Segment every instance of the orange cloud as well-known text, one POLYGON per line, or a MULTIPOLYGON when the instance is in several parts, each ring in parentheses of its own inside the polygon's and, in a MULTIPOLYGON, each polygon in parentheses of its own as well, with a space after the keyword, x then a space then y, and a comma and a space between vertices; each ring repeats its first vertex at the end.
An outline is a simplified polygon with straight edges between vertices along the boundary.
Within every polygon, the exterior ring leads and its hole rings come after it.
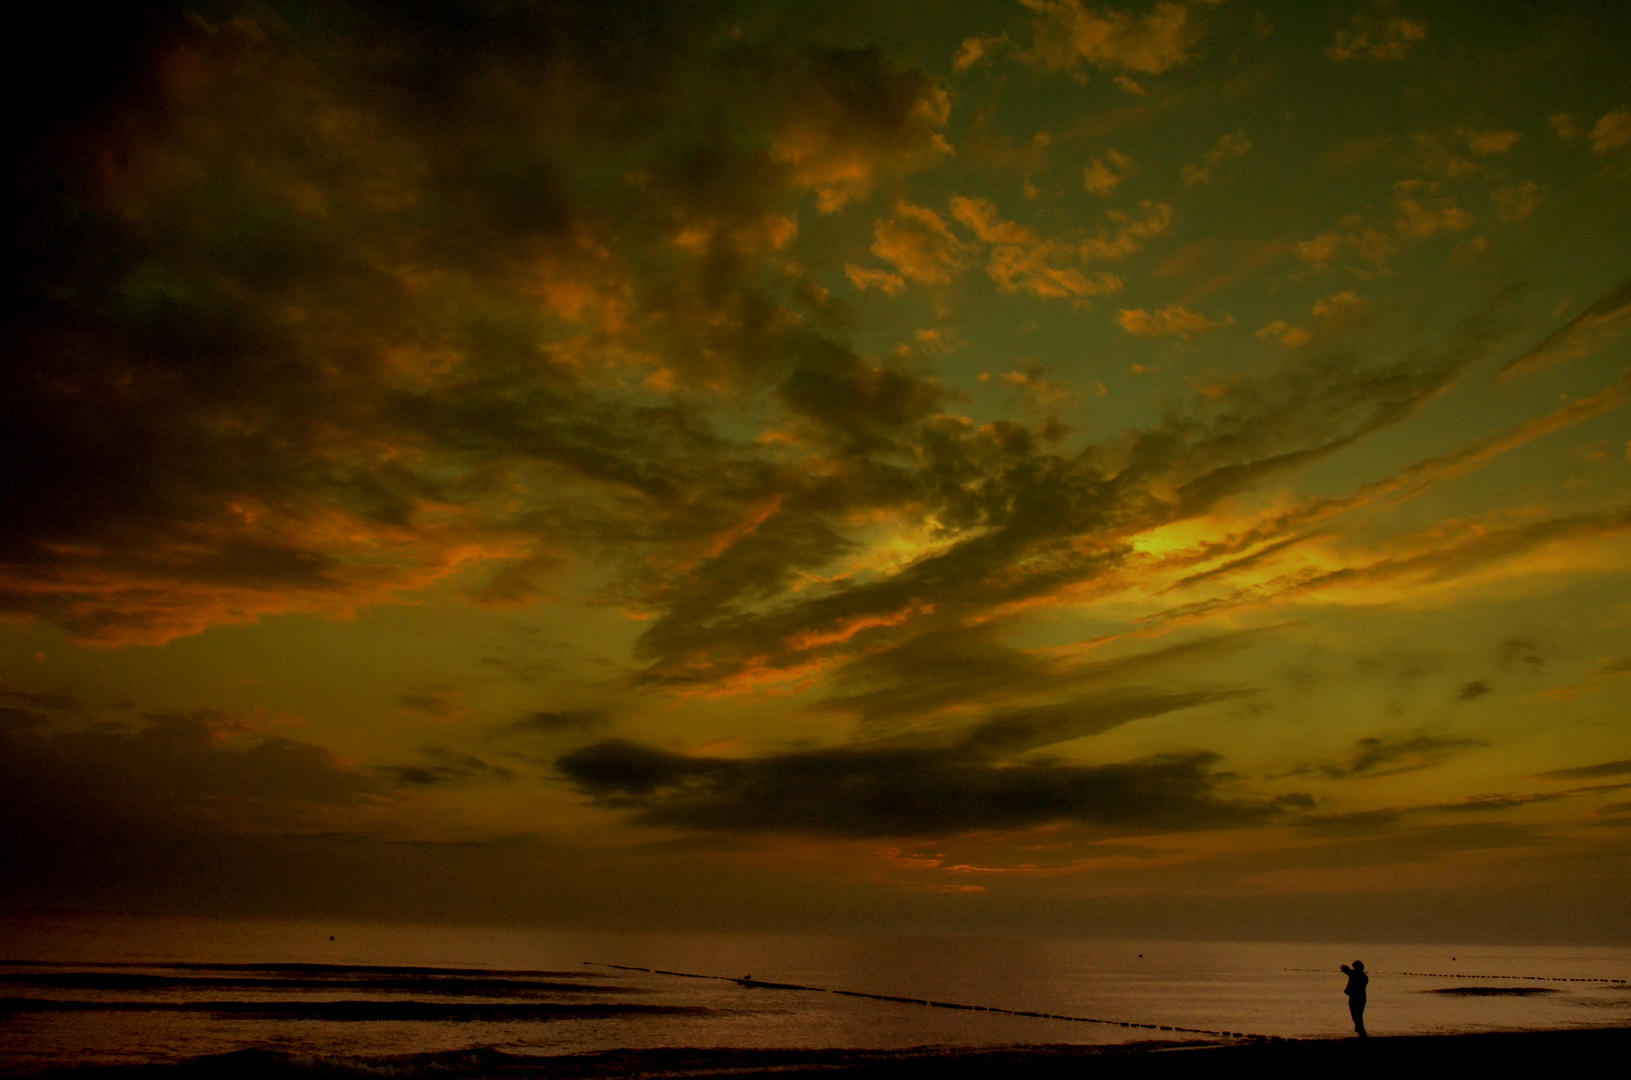
POLYGON ((941 217, 931 209, 900 202, 890 218, 880 219, 875 223, 872 253, 895 266, 900 275, 908 280, 926 284, 948 284, 961 269, 966 245, 959 241, 941 217))
POLYGON ((1110 9, 1090 9, 1080 0, 1021 0, 1036 13, 1033 59, 1049 69, 1068 69, 1084 61, 1102 69, 1122 69, 1157 75, 1185 62, 1198 35, 1190 20, 1190 5, 1161 0, 1148 13, 1138 17, 1110 9))
POLYGON ((1399 17, 1377 18, 1361 14, 1354 17, 1350 29, 1337 30, 1333 45, 1326 50, 1326 56, 1339 61, 1369 59, 1374 61, 1403 60, 1427 35, 1427 25, 1421 21, 1399 17))
POLYGON ((1233 317, 1226 315, 1220 319, 1212 320, 1199 313, 1175 305, 1153 312, 1137 309, 1122 309, 1118 317, 1118 323, 1128 332, 1138 336, 1181 336, 1187 338, 1216 331, 1233 324, 1233 317))

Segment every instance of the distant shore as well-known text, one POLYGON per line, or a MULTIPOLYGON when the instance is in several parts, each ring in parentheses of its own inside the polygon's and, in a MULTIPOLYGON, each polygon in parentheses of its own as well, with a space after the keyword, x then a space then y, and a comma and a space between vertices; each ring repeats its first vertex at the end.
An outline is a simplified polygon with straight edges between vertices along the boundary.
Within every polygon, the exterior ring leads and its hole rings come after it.
POLYGON ((1027 1080, 1080 1080, 1084 1076, 1146 1076, 1191 1075, 1201 1071, 1272 1070, 1268 1075, 1286 1075, 1289 1070, 1320 1070, 1319 1076, 1411 1066, 1464 1070, 1486 1068, 1503 1072, 1541 1062, 1624 1062, 1631 1053, 1631 1027, 1567 1030, 1261 1041, 1164 1041, 1098 1046, 1070 1044, 970 1048, 926 1047, 898 1050, 831 1049, 797 1050, 690 1048, 619 1051, 553 1056, 522 1055, 486 1048, 429 1054, 323 1059, 253 1049, 170 1065, 89 1066, 32 1074, 39 1077, 114 1080, 231 1076, 236 1080, 290 1080, 307 1077, 435 1076, 444 1080, 590 1080, 603 1077, 631 1080, 684 1077, 690 1080, 761 1073, 835 1080, 983 1077, 1019 1073, 1027 1080))

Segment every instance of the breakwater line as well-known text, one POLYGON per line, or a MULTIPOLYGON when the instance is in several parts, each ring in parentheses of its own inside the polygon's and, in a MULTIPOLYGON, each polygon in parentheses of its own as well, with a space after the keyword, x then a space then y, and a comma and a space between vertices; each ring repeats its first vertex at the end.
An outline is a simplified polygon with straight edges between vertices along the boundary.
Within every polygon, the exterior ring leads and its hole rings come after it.
POLYGON ((938 1001, 933 999, 880 994, 753 979, 749 976, 740 978, 682 972, 634 966, 584 961, 584 965, 672 977, 721 981, 755 989, 829 993, 843 996, 935 1008, 978 1012, 1137 1029, 1258 1041, 1299 1041, 1284 1036, 1194 1028, 1175 1025, 1163 1025, 1022 1010, 1014 1010, 997 1007, 938 1001))

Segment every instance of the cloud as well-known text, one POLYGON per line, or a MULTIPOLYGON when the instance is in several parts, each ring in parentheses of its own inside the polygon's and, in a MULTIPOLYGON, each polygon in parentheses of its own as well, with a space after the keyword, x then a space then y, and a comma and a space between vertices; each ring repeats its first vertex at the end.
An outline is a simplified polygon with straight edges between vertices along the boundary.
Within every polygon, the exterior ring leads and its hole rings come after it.
POLYGON ((992 57, 999 52, 1013 47, 1012 41, 1005 35, 988 37, 970 37, 963 41, 953 59, 953 70, 959 73, 965 72, 979 63, 992 57))
MULTIPOLYGON (((815 706, 872 725, 1076 729, 1163 704, 1160 694, 1010 648, 994 635, 1015 613, 1112 587, 1139 561, 1138 535, 1195 516, 1409 416, 1461 371, 1475 344, 1367 362, 1290 356, 1104 442, 1064 447, 1038 415, 981 424, 950 414, 958 398, 913 356, 868 357, 846 342, 843 313, 807 277, 818 211, 888 192, 877 274, 954 275, 945 233, 1004 290, 1076 300, 1121 286, 1104 268, 1171 231, 1172 208, 1149 202, 1075 232, 1007 219, 992 202, 898 203, 895 178, 944 158, 934 80, 871 54, 726 41, 712 24, 629 34, 631 53, 612 57, 543 8, 477 12, 468 46, 450 50, 439 9, 380 9, 346 42, 395 41, 384 55, 283 28, 261 43, 192 31, 211 89, 132 113, 80 149, 126 165, 93 183, 73 168, 74 213, 42 195, 16 214, 40 216, 20 293, 15 392, 0 398, 13 519, 0 524, 5 604, 107 640, 144 640, 288 609, 342 614, 436 580, 473 593, 518 567, 493 593, 520 597, 588 564, 602 600, 643 615, 634 685, 700 695, 815 686, 815 706)), ((352 779, 380 798, 487 775, 456 748, 352 779)), ((1214 709, 1239 707, 1239 689, 1172 684, 1161 693, 1214 709)), ((1012 765, 963 748, 956 783, 1012 765)), ((421 687, 404 707, 443 716, 458 703, 421 687)), ((1148 315, 1183 333, 1184 308, 1148 315)), ((863 229, 880 211, 854 207, 863 229)))
MULTIPOLYGON (((1056 417, 1060 411, 1069 408, 1082 396, 1080 392, 1062 383, 1046 378, 1047 371, 1039 365, 1027 365, 1021 370, 1005 372, 996 378, 1002 383, 1023 393, 1022 408, 1034 414, 1047 417, 1056 417)), ((983 372, 978 380, 983 383, 992 383, 992 375, 983 372)))
POLYGON ((1137 173, 1137 167, 1131 158, 1113 149, 1108 149, 1102 157, 1095 155, 1084 170, 1084 186, 1090 193, 1103 197, 1109 197, 1123 180, 1137 173))
POLYGON ((10 723, 0 722, 0 815, 7 833, 42 831, 60 839, 84 830, 93 834, 162 827, 320 833, 372 827, 370 810, 392 794, 397 786, 364 770, 348 767, 325 748, 277 736, 248 742, 239 734, 243 724, 231 714, 205 709, 189 713, 155 713, 144 716, 141 728, 94 726, 79 730, 61 730, 13 709, 10 723))
POLYGON ((1601 155, 1610 153, 1631 144, 1631 108, 1621 108, 1607 113, 1598 120, 1590 132, 1594 152, 1601 155))
POLYGON ((504 730, 518 733, 552 735, 582 732, 603 726, 609 722, 609 717, 604 711, 596 709, 577 709, 560 711, 536 711, 506 726, 504 730))
POLYGON ((1478 132, 1462 128, 1458 131, 1466 141, 1469 148, 1475 153, 1483 155, 1504 154, 1520 141, 1522 137, 1521 133, 1514 131, 1500 131, 1478 132))
MULTIPOLYGON (((1221 542, 1205 543, 1181 555, 1168 556, 1174 566, 1191 566, 1222 556, 1239 556, 1219 565, 1181 579, 1173 588, 1188 586, 1241 571, 1315 538, 1322 523, 1361 508, 1409 499, 1449 478, 1459 476, 1532 441, 1625 405, 1631 398, 1631 374, 1599 393, 1575 400, 1551 412, 1451 452, 1414 463, 1387 477, 1365 484, 1349 496, 1312 498, 1270 515, 1256 525, 1221 542)), ((1531 667, 1545 664, 1532 643, 1513 639, 1504 646, 1499 660, 1504 669, 1514 666, 1519 660, 1531 667)), ((1412 546, 1450 550, 1466 541, 1466 533, 1434 534, 1412 541, 1412 546)), ((1265 594, 1247 591, 1230 600, 1216 599, 1204 602, 1208 610, 1265 600, 1265 594)), ((1602 534, 1581 523, 1575 531, 1563 526, 1560 531, 1584 542, 1602 534)), ((1307 575, 1299 579, 1283 579, 1281 584, 1294 590, 1317 578, 1307 575)), ((1509 536, 1495 542, 1512 550, 1523 550, 1523 543, 1509 536)), ((1557 535, 1545 540, 1546 528, 1531 533, 1531 542, 1557 542, 1557 535)), ((1346 573, 1324 579, 1327 584, 1346 581, 1346 573)), ((1475 560, 1468 567, 1483 565, 1475 560)))
POLYGON ((1521 355, 1508 362, 1496 374, 1497 381, 1507 381, 1595 353, 1619 337, 1631 324, 1631 279, 1627 279, 1601 295, 1567 323, 1521 355))
POLYGON ((819 209, 829 213, 869 194, 879 176, 903 176, 952 153, 940 131, 950 117, 949 96, 919 69, 892 66, 871 50, 850 50, 808 55, 801 64, 792 65, 789 109, 786 123, 772 136, 771 159, 791 172, 794 182, 815 192, 819 209))
POLYGON ((1201 314, 1175 305, 1153 312, 1140 309, 1121 309, 1117 320, 1123 328, 1136 336, 1165 336, 1174 335, 1188 338, 1217 331, 1234 323, 1233 317, 1225 315, 1222 319, 1212 320, 1201 314))
POLYGON ((738 759, 692 757, 628 742, 605 740, 558 757, 559 770, 600 805, 631 811, 631 821, 642 825, 743 832, 779 832, 862 837, 901 837, 1029 827, 1063 821, 1081 822, 1111 830, 1206 829, 1268 820, 1279 811, 1271 804, 1227 800, 1217 795, 1213 754, 1169 754, 1127 763, 1094 766, 1044 762, 1001 765, 970 749, 833 749, 738 759))
POLYGON ((1343 237, 1335 232, 1329 232, 1310 240, 1299 242, 1297 246, 1298 256, 1305 262, 1317 268, 1322 268, 1336 259, 1342 251, 1343 237))
POLYGON ((1324 53, 1329 58, 1344 62, 1360 59, 1377 61, 1402 60, 1428 35, 1426 22, 1399 17, 1378 18, 1361 14, 1353 17, 1350 29, 1341 29, 1336 32, 1334 42, 1324 53))
POLYGON ((1414 240, 1426 239, 1444 231, 1463 232, 1473 224, 1473 216, 1454 203, 1453 198, 1434 195, 1435 186, 1419 180, 1405 180, 1394 185, 1394 205, 1400 216, 1394 227, 1401 235, 1414 240))
MULTIPOLYGON (((1043 238, 1033 229, 1002 219, 995 205, 984 199, 957 196, 952 199, 952 216, 973 231, 979 239, 990 246, 986 271, 1004 292, 1027 292, 1044 299, 1083 298, 1120 291, 1123 286, 1118 276, 1104 272, 1088 273, 1071 264, 1095 257, 1094 241, 1075 245, 1064 240, 1043 238)), ((1130 239, 1135 231, 1153 229, 1154 216, 1143 223, 1113 217, 1121 227, 1116 240, 1136 245, 1127 250, 1136 250, 1137 241, 1130 239)))
POLYGON ((1360 776, 1384 776, 1430 768, 1464 752, 1486 747, 1489 743, 1475 738, 1427 734, 1423 732, 1410 736, 1368 737, 1357 740, 1352 754, 1346 761, 1319 766, 1319 771, 1335 780, 1360 776))
MULTIPOLYGON (((1328 329, 1337 329, 1353 325, 1360 320, 1368 309, 1368 304, 1352 291, 1343 291, 1318 300, 1312 306, 1310 314, 1328 329)), ((1307 328, 1293 325, 1283 320, 1276 320, 1254 332, 1258 338, 1277 341, 1290 348, 1303 348, 1316 341, 1316 334, 1307 328)))
POLYGON ((1366 311, 1368 306, 1362 298, 1350 291, 1344 291, 1323 298, 1315 302, 1311 309, 1311 315, 1332 325, 1346 325, 1356 320, 1366 311))
POLYGON ((1491 199, 1495 203, 1499 220, 1508 225, 1526 220, 1531 217, 1538 208, 1542 200, 1540 188, 1534 181, 1525 181, 1517 184, 1506 185, 1491 192, 1491 199))
POLYGON ((1231 656, 1277 633, 1277 627, 1208 635, 1105 660, 1074 663, 1014 648, 1002 642, 1000 628, 989 623, 974 627, 940 626, 920 631, 883 649, 859 656, 835 672, 829 692, 820 703, 823 709, 855 718, 867 732, 917 731, 920 721, 942 726, 953 716, 962 731, 1034 708, 1050 716, 1071 716, 1079 726, 1060 730, 1057 741, 1095 734, 1120 724, 1180 709, 1244 700, 1251 690, 1237 686, 1179 688, 1192 664, 1231 656), (1170 684, 1156 690, 1151 683, 1170 684))
MULTIPOLYGON (((1333 569, 1331 559, 1297 573, 1283 574, 1266 587, 1241 589, 1229 596, 1199 601, 1145 617, 1151 620, 1168 620, 1281 601, 1301 596, 1349 597, 1366 604, 1377 603, 1382 586, 1408 587, 1411 595, 1500 571, 1501 575, 1556 573, 1558 561, 1567 568, 1571 551, 1631 531, 1631 507, 1544 518, 1520 525, 1494 529, 1479 522, 1449 530, 1433 530, 1389 545, 1392 553, 1371 559, 1333 560, 1348 563, 1333 569), (1542 561, 1536 556, 1543 551, 1555 555, 1555 561, 1542 561)), ((1254 555, 1182 582, 1188 584, 1250 565, 1258 558, 1305 540, 1307 536, 1267 545, 1254 555)))
POLYGON ((903 202, 896 205, 893 217, 875 222, 872 254, 894 265, 899 274, 907 280, 927 284, 943 284, 951 282, 962 269, 966 245, 957 239, 943 219, 933 210, 903 202))
POLYGON ((1572 781, 1604 778, 1631 773, 1631 760, 1620 760, 1595 765, 1561 769, 1534 774, 1531 778, 1559 781, 1572 781))
POLYGON ((1549 116, 1550 124, 1560 139, 1569 140, 1580 138, 1585 134, 1579 127, 1574 116, 1568 113, 1559 113, 1549 116))
POLYGON ((1465 232, 1476 220, 1450 196, 1442 194, 1442 182, 1408 179, 1394 184, 1392 202, 1397 215, 1388 232, 1366 222, 1358 215, 1349 215, 1338 222, 1338 229, 1297 244, 1297 255, 1311 267, 1322 269, 1347 252, 1374 265, 1382 264, 1410 246, 1445 232, 1465 232))
POLYGON ((1288 347, 1297 348, 1305 347, 1313 342, 1315 336, 1306 328, 1294 326, 1282 320, 1276 320, 1255 331, 1256 337, 1277 341, 1288 347))
POLYGON ((1498 651, 1497 661, 1500 667, 1506 670, 1527 670, 1534 671, 1545 668, 1546 664, 1541 647, 1532 641, 1514 637, 1503 640, 1498 651))
POLYGON ((1457 701, 1471 701, 1487 695, 1493 691, 1487 681, 1477 680, 1464 684, 1457 693, 1456 697, 1457 701))
POLYGON ((1185 184, 1190 187, 1210 182, 1212 168, 1234 158, 1242 157, 1250 151, 1252 145, 1242 129, 1222 136, 1218 141, 1204 156, 1205 164, 1201 166, 1185 165, 1181 171, 1185 184))
POLYGON ((45 710, 53 712, 68 713, 80 712, 86 708, 86 703, 72 694, 62 693, 33 693, 20 690, 4 682, 0 682, 0 702, 4 702, 15 709, 20 708, 26 710, 45 710))
POLYGON ((474 756, 455 752, 446 748, 428 747, 419 751, 426 762, 418 765, 381 767, 378 772, 402 785, 413 787, 427 787, 509 780, 515 775, 511 770, 491 764, 474 756))
MULTIPOLYGON (((0 524, 0 611, 49 619, 98 644, 151 643, 291 611, 342 616, 444 582, 487 604, 534 600, 589 553, 624 568, 666 561, 648 548, 700 548, 773 495, 763 445, 715 432, 712 417, 665 394, 776 392, 819 439, 878 438, 884 413, 934 396, 929 384, 856 358, 830 331, 830 304, 796 265, 801 205, 831 212, 944 157, 948 98, 928 74, 867 51, 720 41, 709 18, 618 9, 588 22, 563 7, 452 10, 348 7, 347 22, 210 24, 178 17, 145 38, 133 82, 88 121, 42 136, 13 206, 20 310, 0 413, 0 470, 8 513, 0 524), (845 396, 868 407, 843 421, 821 403, 845 396)), ((860 270, 861 284, 897 291, 896 277, 860 270)))
MULTIPOLYGON (((1261 378, 1242 379, 1201 397, 1194 408, 1127 436, 1115 447, 1089 446, 1069 457, 1050 450, 1034 431, 1010 421, 977 426, 953 417, 925 416, 911 433, 919 463, 914 473, 887 473, 887 487, 870 468, 812 478, 720 553, 664 581, 661 612, 636 645, 644 682, 717 691, 823 678, 842 684, 848 670, 873 668, 896 650, 945 641, 930 672, 985 672, 991 643, 968 624, 994 629, 1005 613, 1056 601, 1120 575, 1139 533, 1204 513, 1225 497, 1248 491, 1405 419, 1493 345, 1499 322, 1499 304, 1458 327, 1443 344, 1382 365, 1297 362, 1261 378), (895 511, 904 527, 929 529, 919 554, 884 571, 847 568, 848 536, 833 520, 863 498, 895 511)), ((976 684, 960 678, 946 684, 971 694, 976 684)))
POLYGON ((395 698, 397 704, 439 720, 451 719, 467 711, 460 701, 462 695, 458 689, 450 686, 435 685, 420 688, 395 698))
POLYGON ((1051 70, 1071 69, 1084 61, 1100 69, 1132 71, 1157 75, 1185 62, 1198 34, 1190 19, 1190 5, 1163 0, 1141 17, 1107 8, 1090 9, 1080 0, 1021 0, 1038 15, 1034 22, 1035 39, 1031 57, 1039 64, 1051 70))
POLYGON ((846 264, 845 269, 846 276, 859 290, 877 289, 889 296, 898 296, 904 293, 906 286, 906 279, 901 275, 882 270, 864 267, 853 264, 846 264))
POLYGON ((1101 231, 1081 244, 1081 257, 1085 259, 1110 260, 1123 258, 1140 250, 1152 239, 1167 234, 1174 218, 1172 209, 1168 204, 1145 200, 1139 203, 1141 217, 1118 210, 1112 210, 1105 213, 1115 228, 1101 231))

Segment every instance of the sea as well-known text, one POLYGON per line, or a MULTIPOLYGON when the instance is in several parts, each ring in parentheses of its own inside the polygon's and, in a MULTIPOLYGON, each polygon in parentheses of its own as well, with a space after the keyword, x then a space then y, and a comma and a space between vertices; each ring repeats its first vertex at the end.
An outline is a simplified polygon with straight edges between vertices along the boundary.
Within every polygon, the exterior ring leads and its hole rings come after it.
POLYGON ((563 930, 54 915, 0 921, 0 1074, 23 1075, 80 1066, 168 1066, 247 1051, 326 1072, 390 1061, 396 1075, 455 1054, 486 1053, 506 1062, 668 1048, 792 1049, 959 1047, 1341 1037, 1352 1034, 1340 965, 1362 959, 1371 976, 1366 1021, 1372 1035, 1631 1026, 1631 948, 1594 947, 1102 940, 1061 938, 578 932, 563 930))

